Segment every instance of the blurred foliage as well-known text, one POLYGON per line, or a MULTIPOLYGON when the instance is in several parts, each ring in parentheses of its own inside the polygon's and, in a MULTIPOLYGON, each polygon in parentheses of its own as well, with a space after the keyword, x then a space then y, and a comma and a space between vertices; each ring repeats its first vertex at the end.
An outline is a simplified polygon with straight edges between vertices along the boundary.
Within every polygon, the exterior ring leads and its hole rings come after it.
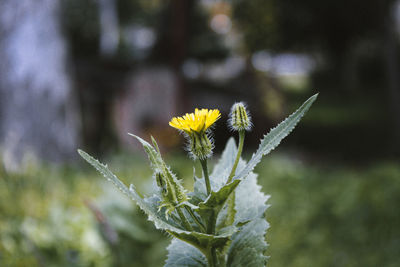
POLYGON ((272 266, 398 266, 400 262, 400 256, 397 252, 400 248, 400 215, 397 211, 396 203, 400 202, 400 167, 394 163, 379 163, 372 166, 355 168, 331 165, 320 167, 309 165, 278 155, 268 160, 257 170, 262 177, 261 181, 264 191, 272 195, 270 201, 271 207, 267 214, 271 227, 267 235, 267 239, 270 243, 270 248, 268 252, 271 257, 268 265, 272 266))
MULTIPOLYGON (((219 97, 227 102, 242 100, 254 107, 253 117, 271 123, 281 119, 290 106, 297 105, 297 98, 303 98, 312 92, 321 92, 320 112, 313 112, 325 122, 311 122, 308 131, 295 137, 298 144, 315 153, 330 151, 342 158, 352 154, 353 158, 399 157, 399 123, 397 118, 398 84, 397 78, 390 77, 390 73, 398 73, 397 67, 387 58, 398 59, 398 42, 390 43, 390 17, 394 10, 394 0, 382 1, 349 0, 345 2, 330 0, 324 1, 254 0, 210 1, 180 0, 115 0, 118 23, 119 46, 113 55, 103 56, 99 51, 100 35, 99 2, 88 0, 63 0, 62 19, 66 40, 72 51, 71 60, 76 76, 77 91, 84 119, 83 128, 85 146, 99 152, 115 147, 115 136, 113 132, 114 118, 109 116, 115 99, 129 89, 126 85, 134 73, 156 66, 166 67, 174 71, 179 81, 177 88, 177 111, 183 111, 193 104, 208 106, 221 102, 221 106, 229 105, 215 99, 219 97), (300 75, 276 75, 274 55, 291 54, 306 56, 310 61, 306 71, 300 75), (226 34, 217 33, 212 27, 212 19, 221 14, 227 16, 232 26, 226 34), (261 71, 254 66, 253 60, 260 51, 271 56, 260 60, 266 65, 271 64, 271 69, 261 71), (134 40, 144 37, 137 33, 143 30, 154 39, 146 48, 137 46, 134 40), (237 57, 244 61, 243 69, 234 75, 223 78, 224 73, 233 73, 236 67, 227 59, 237 57), (194 75, 191 79, 184 73, 185 66, 194 70, 194 75), (371 144, 376 153, 365 153, 365 143, 371 144), (222 73, 220 79, 210 78, 212 73, 222 73), (358 128, 367 133, 360 140, 358 128), (331 147, 325 147, 327 138, 331 147)), ((287 67, 295 63, 290 61, 282 65, 287 67)))
MULTIPOLYGON (((158 266, 162 264, 166 255, 165 248, 167 244, 166 236, 155 229, 132 202, 113 188, 108 186, 104 180, 95 173, 69 168, 45 166, 41 168, 31 167, 26 168, 24 172, 17 174, 9 174, 2 170, 0 174, 0 238, 0 266, 158 266)), ((129 165, 134 169, 138 169, 140 162, 129 165)), ((141 171, 135 171, 139 176, 141 171)))
POLYGON ((343 48, 360 38, 375 38, 382 31, 389 8, 394 1, 372 1, 350 0, 345 3, 333 0, 322 1, 312 0, 301 1, 279 0, 255 0, 251 1, 241 0, 233 0, 234 15, 239 22, 239 26, 243 31, 246 38, 246 42, 252 52, 262 49, 269 48, 282 51, 302 48, 309 50, 316 48, 324 49, 328 52, 333 54, 342 53, 343 48))
MULTIPOLYGON (((317 167, 312 162, 304 163, 298 158, 289 157, 285 154, 275 153, 272 157, 268 157, 256 170, 265 193, 272 195, 267 217, 272 226, 267 234, 267 240, 270 244, 267 254, 271 256, 268 266, 398 266, 400 262, 399 250, 400 246, 400 215, 395 204, 400 202, 400 167, 396 164, 388 162, 365 167, 351 167, 334 164, 317 167)), ((44 166, 40 168, 32 166, 17 174, 10 174, 1 169, 0 177, 0 266, 162 266, 166 256, 167 236, 155 230, 131 201, 111 187, 96 172, 76 168, 44 166)), ((145 193, 151 188, 150 169, 144 164, 145 157, 121 155, 107 161, 120 177, 125 177, 125 182, 139 184, 140 192, 145 193)), ((173 163, 172 168, 181 176, 188 177, 184 184, 190 188, 193 171, 188 159, 180 155, 166 157, 167 162, 173 163)))

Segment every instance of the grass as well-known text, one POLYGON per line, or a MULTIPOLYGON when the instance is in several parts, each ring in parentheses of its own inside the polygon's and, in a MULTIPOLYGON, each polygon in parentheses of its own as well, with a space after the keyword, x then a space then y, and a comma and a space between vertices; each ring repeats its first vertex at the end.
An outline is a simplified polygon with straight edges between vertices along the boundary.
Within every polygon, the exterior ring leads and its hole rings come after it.
MULTIPOLYGON (((400 201, 400 166, 394 163, 384 162, 362 168, 339 165, 323 166, 303 162, 285 154, 273 153, 257 169, 264 193, 272 195, 266 215, 271 227, 267 234, 267 240, 270 244, 267 254, 271 256, 268 266, 400 266, 400 214, 397 206, 400 201)), ((0 266, 163 266, 169 237, 155 230, 138 209, 94 171, 84 164, 80 167, 29 166, 18 174, 11 174, 0 169, 0 266)), ((142 193, 149 192, 152 184, 151 171, 143 154, 136 156, 118 155, 107 161, 113 170, 127 183, 136 183, 142 193)), ((185 185, 190 188, 193 174, 192 162, 184 156, 177 155, 166 158, 178 175, 186 177, 185 185)))

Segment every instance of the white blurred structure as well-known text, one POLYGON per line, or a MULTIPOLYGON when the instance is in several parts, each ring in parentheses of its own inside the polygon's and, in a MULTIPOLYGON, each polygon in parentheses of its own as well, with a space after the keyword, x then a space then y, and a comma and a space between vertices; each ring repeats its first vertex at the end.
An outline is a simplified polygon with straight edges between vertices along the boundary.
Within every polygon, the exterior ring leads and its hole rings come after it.
POLYGON ((116 0, 98 0, 99 6, 100 30, 100 50, 103 55, 109 56, 113 55, 116 51, 118 47, 119 39, 119 29, 117 12, 116 7, 116 0))
POLYGON ((1 0, 0 5, 0 141, 0 146, 5 167, 9 169, 17 169, 26 154, 32 154, 42 159, 57 161, 68 159, 75 153, 77 143, 78 121, 72 95, 72 89, 66 66, 67 62, 66 47, 60 31, 59 14, 60 8, 58 0, 1 0))

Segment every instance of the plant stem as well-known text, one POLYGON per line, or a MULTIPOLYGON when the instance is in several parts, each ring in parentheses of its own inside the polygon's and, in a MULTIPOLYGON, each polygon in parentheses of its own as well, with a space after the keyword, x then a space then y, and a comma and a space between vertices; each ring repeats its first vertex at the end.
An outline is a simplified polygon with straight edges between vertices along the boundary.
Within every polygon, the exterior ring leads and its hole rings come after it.
POLYGON ((214 247, 210 246, 208 249, 208 251, 207 255, 206 255, 209 267, 217 267, 217 260, 216 251, 214 247))
POLYGON ((216 219, 217 219, 216 213, 215 210, 212 210, 211 213, 209 220, 209 222, 207 226, 207 233, 210 234, 215 234, 216 219))
POLYGON ((181 209, 181 207, 177 207, 176 209, 185 228, 186 229, 192 231, 193 231, 193 228, 185 216, 181 209))
MULTIPOLYGON (((204 175, 207 193, 207 195, 211 195, 211 189, 210 182, 207 165, 207 161, 208 160, 204 159, 200 161, 203 171, 203 175, 204 175)), ((217 262, 216 249, 212 246, 208 247, 208 252, 206 256, 210 267, 217 267, 217 262)), ((217 217, 214 210, 213 210, 207 224, 207 227, 206 232, 213 235, 215 234, 215 230, 216 222, 217 217)))
POLYGON ((235 174, 239 160, 241 156, 243 148, 245 136, 245 130, 240 130, 239 133, 239 144, 237 153, 235 161, 230 174, 228 178, 227 183, 230 183, 235 174))
POLYGON ((200 162, 203 170, 203 174, 205 179, 207 194, 208 195, 212 194, 211 193, 211 189, 209 176, 208 171, 207 164, 207 160, 205 159, 200 159, 200 162))
MULTIPOLYGON (((230 174, 228 178, 227 183, 231 182, 236 172, 237 166, 241 156, 243 149, 244 142, 245 136, 245 130, 240 130, 239 133, 239 144, 237 153, 235 161, 230 174)), ((235 207, 235 201, 236 195, 235 197, 235 192, 232 192, 227 201, 228 209, 228 214, 227 218, 226 225, 230 225, 233 224, 236 212, 235 207)))
POLYGON ((190 207, 186 206, 185 207, 186 211, 190 214, 193 219, 200 228, 202 232, 206 232, 206 230, 203 224, 202 223, 194 213, 191 209, 190 207))

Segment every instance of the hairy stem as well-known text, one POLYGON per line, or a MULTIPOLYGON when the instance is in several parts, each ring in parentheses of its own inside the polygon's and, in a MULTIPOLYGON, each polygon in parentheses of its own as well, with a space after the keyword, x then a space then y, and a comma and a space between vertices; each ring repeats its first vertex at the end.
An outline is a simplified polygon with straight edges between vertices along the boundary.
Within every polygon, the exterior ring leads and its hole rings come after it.
POLYGON ((240 130, 239 133, 239 144, 237 153, 235 161, 230 174, 228 178, 227 183, 230 183, 235 174, 239 160, 241 156, 243 148, 245 136, 245 130, 240 130))
POLYGON ((207 160, 205 159, 200 159, 200 162, 203 170, 203 174, 205 179, 207 194, 208 195, 212 194, 211 193, 211 189, 209 176, 208 171, 207 164, 207 160))
POLYGON ((177 207, 176 209, 185 228, 186 229, 190 231, 193 231, 193 228, 185 216, 181 209, 181 207, 177 207))
POLYGON ((201 222, 197 216, 196 216, 191 208, 187 206, 185 206, 186 211, 188 212, 196 223, 198 225, 202 232, 206 232, 206 229, 202 222, 201 222))

